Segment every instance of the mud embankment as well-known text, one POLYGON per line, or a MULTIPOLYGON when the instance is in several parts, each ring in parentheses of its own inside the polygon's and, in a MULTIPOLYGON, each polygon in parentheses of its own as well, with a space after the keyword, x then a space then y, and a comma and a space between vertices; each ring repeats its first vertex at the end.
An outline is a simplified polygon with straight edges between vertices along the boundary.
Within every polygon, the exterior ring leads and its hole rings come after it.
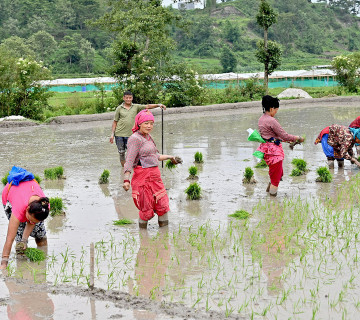
MULTIPOLYGON (((360 96, 347 96, 345 97, 334 97, 311 99, 301 99, 281 100, 281 107, 292 108, 304 108, 316 104, 316 106, 335 106, 342 107, 355 106, 360 104, 360 96)), ((190 106, 179 108, 169 108, 164 111, 164 115, 188 113, 197 113, 218 112, 235 109, 236 110, 256 108, 260 108, 261 102, 259 101, 230 103, 201 106, 190 106)), ((103 121, 112 120, 114 116, 114 112, 86 115, 79 115, 59 116, 51 119, 45 124, 52 125, 98 121, 103 121)), ((28 120, 24 121, 4 121, 0 122, 0 127, 22 127, 39 125, 39 123, 33 121, 28 120)), ((152 111, 155 116, 161 115, 161 110, 157 108, 152 111)))

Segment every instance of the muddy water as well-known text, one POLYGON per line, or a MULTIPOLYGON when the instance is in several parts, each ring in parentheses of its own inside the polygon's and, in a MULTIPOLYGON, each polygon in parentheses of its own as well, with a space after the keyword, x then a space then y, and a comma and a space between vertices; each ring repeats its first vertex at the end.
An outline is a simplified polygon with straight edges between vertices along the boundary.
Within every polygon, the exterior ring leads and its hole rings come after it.
MULTIPOLYGON (((315 146, 313 142, 323 128, 333 123, 347 125, 358 116, 358 106, 342 109, 337 106, 312 107, 279 109, 277 117, 284 129, 293 134, 306 136, 306 142, 292 150, 285 145, 284 177, 276 199, 270 199, 265 191, 269 179, 266 169, 254 169, 257 183, 253 185, 242 185, 245 167, 253 167, 258 162, 252 155, 259 144, 247 141, 247 128, 257 128, 257 121, 261 114, 260 110, 209 112, 198 114, 165 115, 164 131, 165 137, 164 153, 181 156, 185 162, 173 171, 162 169, 163 179, 170 198, 170 225, 158 234, 157 220, 153 219, 149 224, 148 231, 140 232, 135 224, 126 227, 112 226, 113 219, 129 218, 136 222, 137 212, 129 193, 121 188, 122 177, 116 147, 108 142, 111 122, 99 122, 25 128, 3 129, 0 144, 1 149, 0 174, 4 174, 14 165, 22 166, 42 177, 45 168, 62 165, 67 179, 55 183, 44 180, 41 184, 48 197, 62 196, 66 206, 66 215, 46 220, 49 241, 47 266, 29 265, 36 270, 47 270, 47 281, 52 285, 69 284, 87 289, 87 280, 79 272, 79 268, 85 267, 84 275, 89 273, 88 256, 90 242, 97 242, 95 270, 95 287, 126 292, 134 296, 149 297, 150 301, 183 302, 185 307, 215 310, 219 319, 226 313, 247 316, 254 310, 260 314, 270 304, 273 316, 302 318, 304 314, 295 312, 293 305, 278 305, 276 293, 287 287, 284 283, 272 291, 273 284, 293 261, 300 257, 265 256, 262 267, 254 262, 254 254, 244 247, 241 262, 249 277, 259 277, 252 289, 254 296, 258 290, 260 299, 249 309, 245 302, 252 296, 242 297, 240 293, 247 290, 245 283, 235 286, 237 294, 229 294, 230 307, 221 296, 227 296, 230 288, 213 287, 203 276, 207 264, 199 253, 194 253, 194 265, 188 260, 191 250, 182 251, 192 231, 208 221, 212 232, 221 226, 225 228, 224 239, 229 221, 228 215, 241 208, 252 213, 259 203, 274 202, 280 204, 285 198, 324 199, 335 197, 337 187, 360 171, 347 161, 344 169, 332 169, 334 177, 332 184, 316 184, 316 168, 327 164, 320 145, 315 146), (188 201, 183 191, 188 185, 188 168, 192 165, 196 151, 203 152, 204 162, 199 168, 198 181, 202 188, 202 200, 188 201), (306 176, 290 178, 292 158, 302 158, 307 160, 309 171, 306 176), (111 170, 110 184, 99 186, 98 179, 104 169, 111 170), (199 291, 203 286, 216 291, 208 304, 205 293, 199 291), (61 271, 65 257, 70 256, 69 263, 61 271), (171 236, 175 234, 187 234, 178 240, 171 236)), ((6 304, 14 307, 15 312, 25 312, 36 320, 38 310, 43 310, 43 318, 65 318, 71 316, 80 319, 104 319, 121 315, 127 319, 162 319, 169 315, 142 306, 118 308, 112 301, 91 300, 77 295, 50 294, 45 288, 43 294, 43 305, 34 308, 28 298, 32 281, 39 282, 39 276, 25 276, 23 260, 12 262, 12 270, 22 281, 3 280, 0 289, 0 296, 3 300, 0 313, 11 316, 6 304)), ((219 256, 226 271, 223 283, 234 270, 236 258, 224 255, 225 245, 213 250, 219 256)), ((0 217, 0 248, 4 243, 7 227, 6 217, 3 213, 0 217)), ((153 136, 161 151, 161 120, 157 118, 153 136)), ((262 215, 254 214, 250 221, 250 226, 262 221, 262 215)), ((320 317, 328 318, 329 309, 318 307, 320 317)), ((281 243, 276 232, 269 235, 281 243)), ((216 277, 215 269, 207 274, 216 277)), ((29 240, 30 246, 35 247, 34 240, 29 240)), ((204 251, 212 251, 206 243, 204 251)), ((310 308, 305 314, 312 316, 310 308)))

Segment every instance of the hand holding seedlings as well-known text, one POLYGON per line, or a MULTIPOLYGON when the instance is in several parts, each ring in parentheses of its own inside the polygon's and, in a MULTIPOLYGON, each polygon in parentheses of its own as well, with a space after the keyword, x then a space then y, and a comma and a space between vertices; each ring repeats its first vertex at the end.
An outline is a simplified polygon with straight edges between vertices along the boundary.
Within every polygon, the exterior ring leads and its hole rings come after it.
POLYGON ((296 146, 294 145, 300 144, 306 140, 304 139, 306 138, 299 136, 297 140, 293 142, 292 141, 289 145, 290 149, 292 149, 296 146))
POLYGON ((360 167, 360 163, 357 159, 353 157, 354 158, 350 158, 352 159, 350 160, 352 164, 356 164, 359 168, 360 167))

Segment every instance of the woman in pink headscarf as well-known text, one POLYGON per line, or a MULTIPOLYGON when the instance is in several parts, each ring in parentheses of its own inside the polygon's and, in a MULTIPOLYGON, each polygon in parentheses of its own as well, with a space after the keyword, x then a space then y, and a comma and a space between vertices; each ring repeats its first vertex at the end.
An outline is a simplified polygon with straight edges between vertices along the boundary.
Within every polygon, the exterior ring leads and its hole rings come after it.
POLYGON ((126 161, 124 167, 124 180, 123 187, 127 192, 130 187, 130 175, 132 170, 134 170, 134 174, 131 181, 132 195, 134 202, 139 211, 139 228, 146 228, 148 221, 154 217, 155 212, 158 216, 158 222, 160 227, 168 225, 169 200, 164 186, 161 177, 160 171, 158 167, 158 161, 162 161, 170 159, 174 164, 178 163, 174 156, 168 155, 160 155, 150 134, 153 128, 154 122, 154 116, 149 110, 145 109, 138 113, 135 118, 135 123, 132 129, 133 133, 128 140, 126 161))

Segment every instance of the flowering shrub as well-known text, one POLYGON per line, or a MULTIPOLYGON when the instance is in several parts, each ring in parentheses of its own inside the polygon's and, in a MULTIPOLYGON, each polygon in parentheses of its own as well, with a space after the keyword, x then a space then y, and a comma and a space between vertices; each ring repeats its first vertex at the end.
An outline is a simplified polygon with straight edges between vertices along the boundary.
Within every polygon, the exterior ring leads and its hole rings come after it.
POLYGON ((336 72, 337 80, 341 86, 345 87, 348 91, 353 92, 358 92, 358 88, 360 84, 359 74, 360 62, 360 53, 355 53, 345 56, 344 55, 336 56, 332 61, 332 66, 336 72))
POLYGON ((47 105, 47 100, 51 93, 47 92, 47 88, 40 85, 39 80, 48 79, 50 78, 50 71, 41 63, 29 58, 25 58, 15 59, 5 52, 0 52, 0 54, 5 58, 0 60, 0 88, 0 116, 17 115, 21 115, 25 117, 37 120, 42 120, 43 107, 47 105))

